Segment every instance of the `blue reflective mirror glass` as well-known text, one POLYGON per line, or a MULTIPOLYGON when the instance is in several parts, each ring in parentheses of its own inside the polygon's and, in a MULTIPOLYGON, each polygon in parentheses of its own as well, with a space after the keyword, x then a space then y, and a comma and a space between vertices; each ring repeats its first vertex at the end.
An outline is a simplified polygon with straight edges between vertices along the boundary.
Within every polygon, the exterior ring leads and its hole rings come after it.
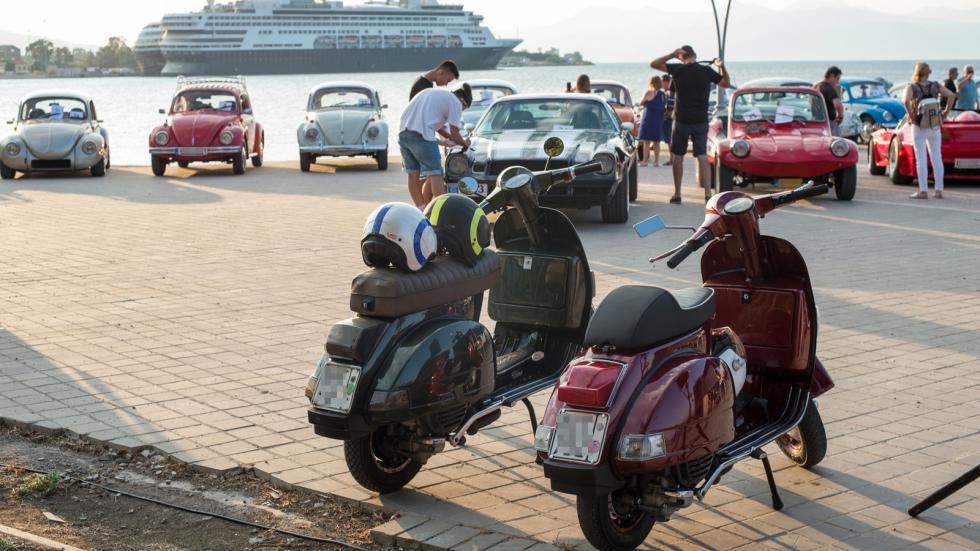
POLYGON ((662 219, 659 215, 655 215, 634 225, 634 229, 640 238, 645 237, 662 229, 666 228, 666 226, 662 219))

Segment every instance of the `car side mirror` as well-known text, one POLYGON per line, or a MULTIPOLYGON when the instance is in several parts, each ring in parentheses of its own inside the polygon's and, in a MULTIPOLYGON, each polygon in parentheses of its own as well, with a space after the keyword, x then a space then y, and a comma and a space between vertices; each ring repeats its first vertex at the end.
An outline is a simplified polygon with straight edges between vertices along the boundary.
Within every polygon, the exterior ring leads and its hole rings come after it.
POLYGON ((470 134, 475 128, 475 124, 471 123, 468 123, 464 125, 464 131, 468 134, 470 134))
POLYGON ((626 132, 630 132, 634 129, 634 124, 631 122, 625 122, 621 123, 621 129, 626 132))
POLYGON ((247 115, 251 115, 253 114, 253 110, 250 108, 246 108, 242 110, 242 113, 247 115))
POLYGON ((101 119, 97 119, 96 122, 100 124, 103 124, 104 122, 105 121, 101 119))
POLYGON ((165 114, 166 114, 166 110, 162 108, 161 107, 158 111, 158 113, 162 115, 165 114))
POLYGON ((389 108, 388 104, 383 104, 381 107, 381 109, 387 109, 389 108))
POLYGON ((13 125, 14 123, 14 121, 12 120, 7 120, 6 123, 8 125, 13 125))

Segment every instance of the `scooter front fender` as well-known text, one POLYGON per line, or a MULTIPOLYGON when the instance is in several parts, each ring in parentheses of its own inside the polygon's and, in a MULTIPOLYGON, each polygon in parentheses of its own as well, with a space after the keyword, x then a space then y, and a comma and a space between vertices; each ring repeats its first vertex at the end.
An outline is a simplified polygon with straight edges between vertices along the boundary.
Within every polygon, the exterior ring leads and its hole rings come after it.
POLYGON ((835 386, 835 385, 829 373, 819 359, 816 359, 812 377, 810 394, 812 399, 825 393, 835 386))

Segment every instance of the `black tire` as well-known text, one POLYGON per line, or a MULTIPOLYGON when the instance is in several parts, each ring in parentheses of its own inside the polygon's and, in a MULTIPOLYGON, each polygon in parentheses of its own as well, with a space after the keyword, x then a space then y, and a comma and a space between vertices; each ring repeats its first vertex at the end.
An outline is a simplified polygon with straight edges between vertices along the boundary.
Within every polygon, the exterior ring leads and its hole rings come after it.
POLYGON ((8 167, 0 162, 0 178, 5 179, 14 179, 16 176, 16 171, 12 168, 8 167))
POLYGON ((580 495, 576 497, 577 512, 580 526, 589 543, 601 551, 626 551, 635 549, 643 543, 655 524, 652 514, 637 508, 622 516, 616 515, 611 502, 612 494, 601 496, 586 496, 580 495))
POLYGON ((387 437, 387 432, 385 428, 379 428, 374 433, 355 439, 344 442, 344 454, 347 465, 352 476, 363 488, 383 494, 393 492, 402 488, 412 480, 421 469, 422 463, 410 458, 394 454, 389 458, 379 458, 375 451, 375 444, 383 445, 383 439, 387 437))
POLYGON ((264 161, 264 134, 260 143, 259 153, 255 155, 251 158, 252 166, 257 168, 262 166, 264 161))
POLYGON ((892 183, 896 185, 909 185, 913 183, 914 178, 910 176, 906 176, 901 173, 898 166, 899 146, 898 141, 893 139, 889 146, 888 161, 887 171, 892 183))
POLYGON ((303 172, 309 172, 313 159, 311 155, 301 152, 300 153, 300 170, 303 172))
POLYGON ((799 466, 809 469, 820 463, 825 456, 827 448, 827 440, 824 426, 815 402, 811 401, 801 422, 795 429, 777 438, 776 442, 781 451, 792 461, 799 466))
POLYGON ((856 140, 860 143, 870 143, 871 141, 872 128, 875 123, 872 117, 865 114, 860 117, 862 124, 861 132, 856 136, 856 140))
POLYGON ((90 168, 90 172, 93 177, 104 177, 106 174, 106 159, 104 158, 90 168))
POLYGON ((177 163, 178 167, 184 169, 188 168, 190 163, 187 161, 177 161, 177 163))
POLYGON ((635 202, 638 198, 638 164, 635 158, 629 172, 629 202, 635 202))
POLYGON ((833 185, 836 196, 838 200, 848 201, 853 199, 856 191, 857 179, 857 166, 853 166, 836 171, 833 175, 833 185))
POLYGON ((717 187, 718 193, 734 190, 735 171, 719 161, 717 164, 717 172, 714 183, 717 187))
POLYGON ((887 170, 887 167, 878 166, 873 142, 868 144, 868 165, 870 174, 873 175, 878 176, 886 174, 887 170))
POLYGON ((164 176, 166 170, 167 162, 166 160, 160 157, 155 156, 151 156, 151 165, 152 171, 155 176, 164 176))
POLYGON ((106 166, 105 167, 107 171, 111 168, 111 153, 107 145, 106 152, 106 156, 105 158, 106 162, 106 166))
POLYGON ((247 153, 243 145, 243 149, 232 158, 232 163, 233 173, 236 175, 241 175, 245 173, 246 168, 245 166, 247 157, 247 153))
MULTIPOLYGON (((710 183, 712 189, 716 191, 716 193, 720 193, 721 190, 719 189, 717 181, 717 170, 716 165, 709 163, 710 183)), ((716 163, 720 163, 720 159, 716 159, 716 163)))
POLYGON ((387 170, 388 166, 388 151, 386 148, 385 150, 375 153, 374 157, 376 159, 379 170, 383 171, 387 170))
POLYGON ((629 210, 630 206, 629 195, 629 177, 627 172, 619 183, 612 197, 605 203, 601 207, 601 217, 603 223, 626 223, 629 218, 629 210))

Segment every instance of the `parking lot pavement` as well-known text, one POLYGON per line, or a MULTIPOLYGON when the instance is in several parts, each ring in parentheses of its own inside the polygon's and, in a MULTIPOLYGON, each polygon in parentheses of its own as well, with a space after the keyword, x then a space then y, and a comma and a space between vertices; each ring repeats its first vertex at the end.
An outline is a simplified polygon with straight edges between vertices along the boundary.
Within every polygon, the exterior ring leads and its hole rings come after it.
MULTIPOLYGON (((402 174, 351 161, 301 174, 293 164, 271 164, 236 178, 224 167, 174 171, 154 179, 146 168, 114 168, 106 178, 37 177, 0 182, 0 418, 44 430, 65 430, 124 448, 152 447, 199 468, 223 471, 246 465, 277 480, 397 509, 414 518, 438 519, 392 530, 405 539, 458 548, 524 548, 543 542, 566 548, 587 547, 579 530, 572 497, 551 493, 533 458, 527 412, 516 408, 463 447, 435 457, 417 478, 412 489, 379 498, 359 489, 347 472, 339 443, 316 437, 306 420, 302 387, 320 354, 331 323, 347 316, 350 279, 364 269, 357 245, 365 216, 381 201, 407 199, 402 174)), ((819 354, 838 386, 819 401, 829 438, 828 458, 812 472, 795 468, 773 447, 774 466, 786 509, 772 512, 761 466, 742 462, 707 498, 654 529, 649 548, 895 549, 910 546, 931 549, 977 549, 980 541, 980 483, 973 484, 913 521, 904 512, 909 505, 980 461, 980 185, 948 185, 945 200, 909 201, 910 188, 897 187, 862 170, 855 202, 823 197, 775 212, 762 221, 762 231, 792 240, 808 261, 820 311, 819 354)), ((580 230, 596 276, 600 297, 622 283, 646 283, 674 289, 699 284, 696 260, 673 271, 646 261, 686 236, 665 231, 640 241, 628 225, 602 225, 595 210, 569 212, 580 230)), ((668 205, 670 168, 644 168, 631 222, 657 212, 669 223, 695 225, 701 221, 700 189, 687 184, 683 206, 668 205)), ((542 409, 547 395, 534 399, 542 409)))

